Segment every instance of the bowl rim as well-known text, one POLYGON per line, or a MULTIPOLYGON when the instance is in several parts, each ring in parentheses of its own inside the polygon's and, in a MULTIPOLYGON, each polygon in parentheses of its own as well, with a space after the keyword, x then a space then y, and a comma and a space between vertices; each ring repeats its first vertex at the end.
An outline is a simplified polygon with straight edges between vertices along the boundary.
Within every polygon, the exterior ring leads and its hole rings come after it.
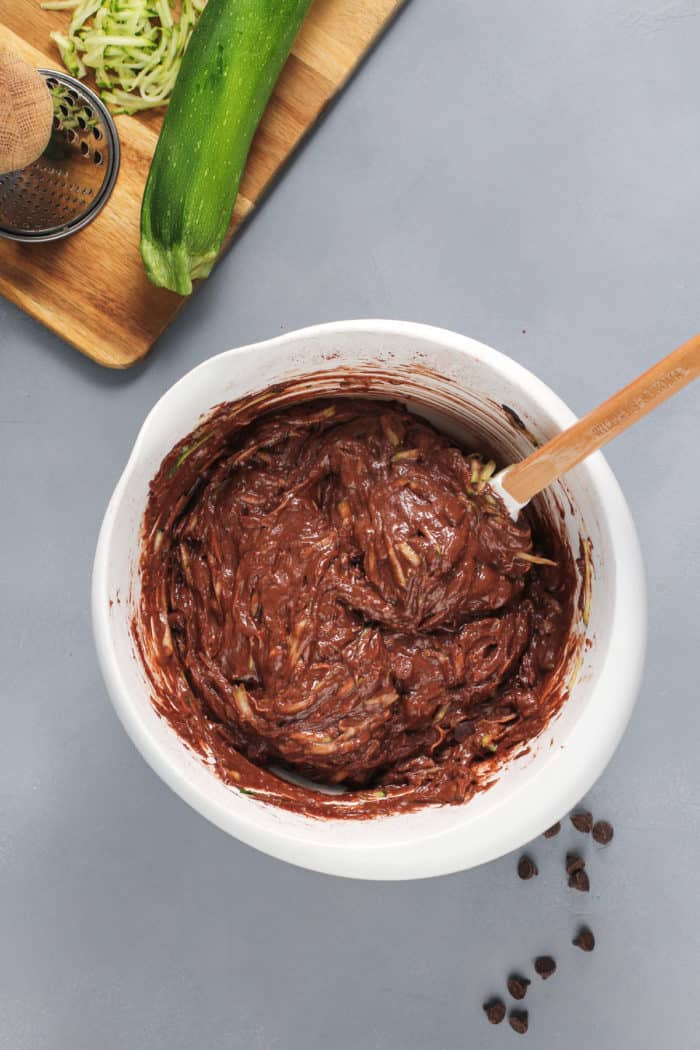
POLYGON ((92 621, 98 660, 111 702, 126 731, 146 762, 181 798, 215 825, 247 844, 296 865, 329 874, 370 879, 414 879, 448 874, 487 862, 524 845, 579 802, 608 764, 623 734, 637 698, 642 675, 646 638, 646 589, 641 551, 634 522, 615 476, 600 451, 587 459, 585 467, 608 528, 615 557, 614 617, 593 695, 567 738, 565 774, 555 792, 543 792, 540 777, 556 775, 564 761, 558 753, 529 783, 516 789, 525 809, 520 820, 481 835, 477 848, 454 828, 382 846, 316 842, 302 839, 280 821, 274 829, 263 827, 256 819, 257 803, 252 803, 248 812, 233 811, 192 783, 147 730, 131 700, 112 641, 109 610, 108 571, 115 520, 148 433, 175 394, 221 362, 243 353, 293 344, 320 336, 351 334, 396 336, 433 342, 483 362, 516 385, 524 388, 561 427, 570 425, 577 417, 541 379, 505 354, 467 336, 427 324, 381 319, 357 319, 310 326, 218 353, 195 366, 165 391, 145 418, 106 509, 97 544, 92 577, 92 621), (617 698, 606 710, 604 728, 597 723, 593 700, 599 691, 617 698), (625 651, 624 669, 619 668, 612 655, 625 651), (441 839, 441 849, 424 849, 426 843, 441 839), (528 796, 539 795, 538 804, 528 808, 528 796))

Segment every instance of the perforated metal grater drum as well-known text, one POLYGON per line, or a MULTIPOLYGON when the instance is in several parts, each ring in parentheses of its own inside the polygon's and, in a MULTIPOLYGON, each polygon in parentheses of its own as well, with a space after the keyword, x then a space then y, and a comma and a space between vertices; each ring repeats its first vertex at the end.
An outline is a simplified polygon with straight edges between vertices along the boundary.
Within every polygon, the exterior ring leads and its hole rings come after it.
POLYGON ((82 228, 98 214, 109 198, 119 170, 120 153, 118 135, 111 116, 97 95, 74 78, 61 72, 39 69, 53 98, 53 128, 48 145, 40 158, 22 170, 0 175, 0 236, 24 242, 45 242, 65 237, 82 228))

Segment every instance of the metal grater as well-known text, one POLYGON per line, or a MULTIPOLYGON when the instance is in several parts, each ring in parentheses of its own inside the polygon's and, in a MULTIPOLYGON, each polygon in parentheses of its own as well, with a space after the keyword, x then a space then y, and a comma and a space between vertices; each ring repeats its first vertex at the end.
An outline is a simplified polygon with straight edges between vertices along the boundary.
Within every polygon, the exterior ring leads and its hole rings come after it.
POLYGON ((76 79, 62 72, 40 69, 52 96, 54 116, 50 141, 41 157, 23 170, 0 175, 0 236, 23 242, 45 242, 68 236, 85 226, 98 214, 109 198, 118 173, 120 157, 119 141, 113 119, 98 96, 76 79))

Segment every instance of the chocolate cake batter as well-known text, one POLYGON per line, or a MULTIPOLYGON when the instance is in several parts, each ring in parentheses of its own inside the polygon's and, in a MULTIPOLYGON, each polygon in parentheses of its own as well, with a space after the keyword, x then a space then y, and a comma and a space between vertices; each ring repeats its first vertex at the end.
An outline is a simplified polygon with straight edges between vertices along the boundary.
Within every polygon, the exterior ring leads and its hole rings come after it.
POLYGON ((572 619, 573 565, 554 535, 540 529, 535 540, 528 520, 514 524, 487 487, 495 463, 465 453, 425 422, 393 403, 342 398, 302 403, 254 419, 226 404, 167 457, 153 482, 145 520, 141 602, 134 629, 154 688, 154 700, 188 743, 213 761, 222 778, 277 804, 330 815, 359 816, 437 802, 461 803, 482 785, 494 763, 527 746, 564 698, 555 671, 561 667, 572 619), (285 769, 323 785, 341 785, 343 794, 333 796, 284 781, 285 769))

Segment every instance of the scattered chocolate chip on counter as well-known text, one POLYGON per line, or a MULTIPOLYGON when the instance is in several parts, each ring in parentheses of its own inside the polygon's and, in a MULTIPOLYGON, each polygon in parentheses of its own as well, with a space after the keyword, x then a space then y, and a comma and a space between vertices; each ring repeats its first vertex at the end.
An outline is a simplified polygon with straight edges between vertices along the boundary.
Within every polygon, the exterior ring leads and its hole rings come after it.
POLYGON ((514 974, 508 978, 507 985, 510 996, 517 1000, 521 1000, 525 997, 528 988, 531 983, 530 979, 524 977, 520 975, 514 974))
POLYGON ((593 839, 600 845, 608 845, 614 836, 614 830, 611 824, 607 821, 603 820, 599 820, 593 825, 592 832, 593 839))
MULTIPOLYGON (((596 843, 603 846, 611 842, 614 836, 613 825, 606 820, 594 820, 591 811, 580 809, 568 814, 574 830, 584 834, 591 834, 596 843)), ((580 892, 590 892, 590 882, 586 867, 586 859, 574 848, 565 854, 565 868, 569 887, 580 892)), ((507 990, 512 999, 520 1001, 526 997, 531 980, 517 972, 511 972, 507 979, 507 990)), ((582 924, 577 929, 571 943, 584 953, 592 953, 596 945, 595 936, 589 927, 582 924)), ((557 964, 552 956, 542 955, 534 959, 534 971, 545 981, 556 972, 557 964)), ((507 1014, 510 1026, 517 1034, 525 1034, 528 1030, 528 1011, 514 1008, 507 1014)), ((517 872, 520 879, 527 880, 539 874, 537 865, 530 855, 524 854, 518 859, 517 872)), ((502 1022, 507 1012, 502 1000, 497 998, 484 1004, 484 1009, 491 1023, 497 1024, 502 1022)), ((562 829, 562 821, 558 821, 542 833, 544 838, 554 838, 562 829)))
POLYGON ((489 1022, 494 1025, 499 1024, 504 1020, 506 1013, 506 1006, 500 998, 494 998, 483 1004, 483 1008, 489 1022))
POLYGON ((593 819, 590 811, 582 810, 571 814, 570 819, 572 824, 577 831, 587 834, 591 832, 593 825, 593 819))
POLYGON ((524 880, 528 880, 539 874, 537 866, 530 856, 524 854, 519 860, 517 869, 519 877, 524 880))
POLYGON ((582 871, 585 867, 585 860, 577 853, 569 852, 566 856, 566 869, 567 875, 571 876, 575 875, 578 871, 582 871))
POLYGON ((509 1016, 509 1024, 514 1031, 519 1034, 525 1034, 528 1030, 528 1012, 524 1010, 512 1010, 509 1016))
POLYGON ((573 889, 583 892, 588 892, 590 889, 590 882, 587 872, 583 869, 579 869, 569 876, 568 886, 573 889))
POLYGON ((582 926, 571 943, 585 952, 590 952, 594 950, 595 944, 595 938, 592 932, 588 927, 582 926))
POLYGON ((550 956, 540 956, 535 959, 534 965, 535 970, 540 977, 545 980, 552 976, 556 970, 556 961, 550 956))

